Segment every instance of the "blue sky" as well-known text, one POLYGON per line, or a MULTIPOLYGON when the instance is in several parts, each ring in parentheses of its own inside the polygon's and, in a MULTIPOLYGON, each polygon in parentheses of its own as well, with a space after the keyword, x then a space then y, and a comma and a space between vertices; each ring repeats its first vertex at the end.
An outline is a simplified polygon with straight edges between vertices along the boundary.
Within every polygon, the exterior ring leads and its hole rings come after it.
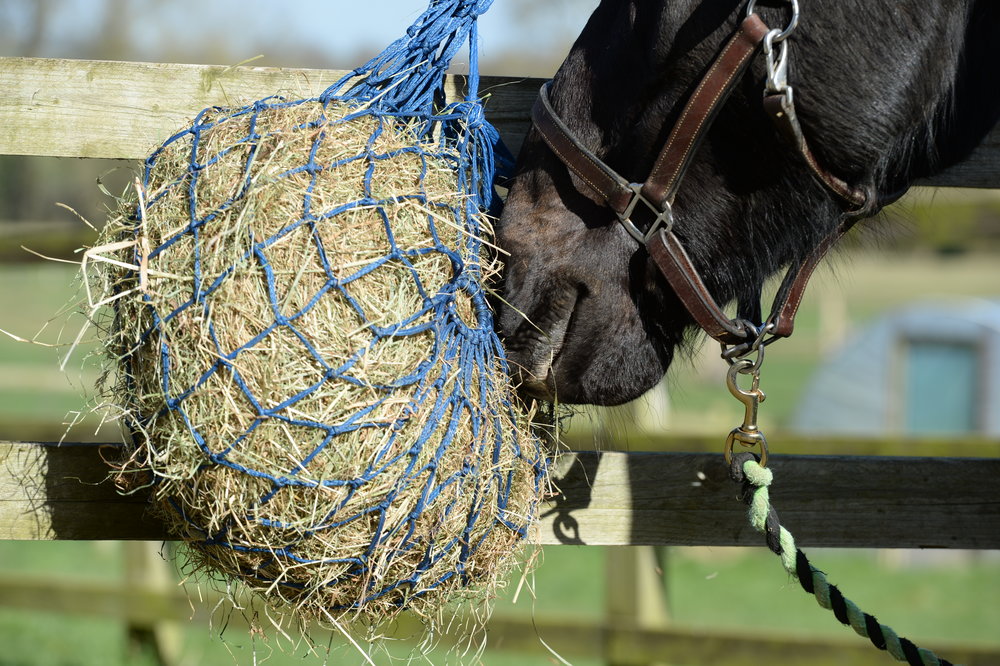
MULTIPOLYGON (((184 51, 197 52, 199 42, 227 41, 227 49, 240 61, 263 53, 260 65, 295 65, 281 57, 287 43, 306 44, 323 62, 320 66, 339 68, 354 67, 359 53, 374 53, 400 35, 426 6, 426 0, 296 0, 289 2, 269 0, 128 0, 126 6, 141 8, 128 18, 128 41, 133 45, 128 59, 155 60, 167 49, 174 51, 176 61, 185 61, 184 51)), ((481 20, 481 54, 485 60, 511 53, 530 63, 534 56, 547 57, 555 50, 564 53, 598 0, 541 0, 544 4, 498 0, 481 20), (530 7, 530 20, 519 19, 525 6, 530 7)), ((40 56, 70 57, 77 43, 96 40, 101 28, 106 0, 50 0, 52 21, 43 39, 40 56)), ((23 31, 34 0, 0 0, 0 20, 8 34, 23 31)), ((5 55, 4 46, 0 38, 0 54, 5 55)))

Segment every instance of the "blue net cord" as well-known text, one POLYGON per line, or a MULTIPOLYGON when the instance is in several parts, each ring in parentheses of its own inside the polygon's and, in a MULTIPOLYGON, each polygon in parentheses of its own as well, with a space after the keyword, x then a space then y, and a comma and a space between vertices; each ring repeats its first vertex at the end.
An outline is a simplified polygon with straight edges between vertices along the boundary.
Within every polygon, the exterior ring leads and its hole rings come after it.
MULTIPOLYGON (((324 487, 347 492, 297 538, 279 548, 250 546, 233 537, 234 520, 210 532, 176 500, 172 507, 204 545, 260 555, 265 563, 243 573, 268 583, 267 563, 350 563, 348 576, 362 577, 370 566, 369 555, 390 541, 398 554, 419 549, 421 565, 407 578, 372 586, 354 608, 404 587, 425 593, 456 577, 467 580, 466 565, 496 528, 527 536, 527 519, 509 506, 515 471, 479 470, 496 464, 506 446, 527 464, 537 497, 545 472, 538 441, 505 441, 501 430, 513 406, 499 395, 485 368, 508 370, 481 283, 479 213, 499 205, 493 188, 499 135, 484 116, 479 97, 477 17, 489 8, 493 0, 433 0, 403 38, 316 98, 292 101, 271 97, 237 109, 205 109, 191 127, 174 135, 145 161, 145 191, 161 191, 145 203, 151 213, 176 190, 186 191, 188 223, 141 259, 153 261, 189 239, 193 248, 191 297, 166 309, 145 294, 150 324, 140 341, 158 350, 164 406, 159 414, 136 415, 135 432, 168 413, 180 417, 205 457, 205 468, 215 464, 261 480, 267 488, 248 505, 242 518, 272 529, 292 528, 279 518, 257 515, 285 489, 324 487), (201 236, 251 190, 258 147, 270 137, 260 126, 261 115, 310 104, 317 110, 295 130, 315 130, 316 138, 303 162, 278 177, 309 177, 299 217, 268 238, 250 237, 250 246, 225 269, 209 273, 201 236), (216 360, 200 370, 188 386, 174 379, 167 328, 185 312, 210 322, 213 301, 240 267, 250 266, 263 275, 273 321, 236 346, 227 344, 211 322, 208 328, 216 360), (424 161, 432 159, 453 164, 462 203, 444 206, 431 200, 421 185, 407 196, 464 227, 458 251, 441 239, 455 231, 439 228, 433 214, 426 217, 434 246, 404 250, 396 244, 387 207, 398 204, 401 197, 377 197, 372 182, 376 165, 405 153, 424 161), (273 335, 291 336, 323 375, 270 407, 263 405, 239 369, 238 357, 273 335), (390 251, 347 275, 338 275, 328 257, 318 228, 357 208, 374 209, 380 214, 390 251), (283 238, 307 229, 328 280, 295 312, 283 312, 270 252, 283 238), (230 442, 208 442, 187 409, 200 387, 221 377, 229 378, 257 414, 248 427, 230 442), (299 325, 321 300, 333 295, 347 303, 372 337, 347 358, 331 364, 299 325), (422 307, 390 324, 375 323, 352 292, 353 283, 388 265, 406 267, 421 293, 422 307), (253 467, 235 459, 240 449, 267 423, 278 422, 320 433, 320 438, 289 472, 253 467), (352 374, 360 361, 385 339, 430 333, 435 339, 428 359, 388 384, 370 384, 352 374), (364 429, 381 429, 390 433, 359 477, 313 480, 305 473, 316 458, 336 445, 338 436, 364 429), (323 423, 289 413, 330 380, 371 388, 379 397, 338 423, 323 423), (377 521, 366 554, 322 560, 303 554, 305 541, 318 532, 335 529, 363 518, 377 521), (317 175, 354 163, 366 164, 362 198, 322 208, 313 199, 317 175), (328 125, 362 118, 373 118, 378 122, 361 152, 326 164, 318 158, 328 125), (462 510, 463 532, 430 541, 416 533, 420 513, 459 484, 470 501, 462 506, 447 504, 443 516, 462 510), (229 198, 206 210, 199 209, 199 185, 215 168, 245 151, 242 183, 229 198), (465 100, 450 104, 443 103, 443 81, 450 61, 466 42, 469 46, 471 68, 465 100), (463 419, 469 420, 479 450, 462 469, 445 476, 436 465, 449 447, 460 446, 455 436, 463 419), (427 252, 447 256, 454 269, 454 279, 433 294, 423 286, 413 263, 427 252), (387 154, 376 149, 377 139, 390 123, 417 123, 422 142, 387 154), (392 490, 379 502, 344 516, 361 488, 387 473, 399 475, 392 490), (153 183, 161 157, 190 141, 188 169, 168 182, 153 183), (246 124, 245 136, 217 152, 204 148, 207 136, 226 122, 246 124), (389 527, 386 512, 402 493, 419 491, 409 519, 389 527), (375 418, 382 404, 403 390, 410 397, 406 410, 394 420, 375 418), (429 414, 417 438, 406 447, 397 447, 410 414, 429 414), (422 578, 438 561, 459 552, 457 568, 431 581, 422 578), (471 300, 476 322, 465 322, 454 310, 455 295, 461 292, 471 300), (325 112, 340 102, 355 110, 330 120, 325 112), (487 530, 473 531, 486 514, 492 518, 487 530), (436 446, 428 461, 423 448, 436 446)), ((293 580, 273 580, 283 588, 303 587, 293 580)))
POLYGON ((394 42, 381 53, 331 86, 319 97, 324 100, 339 96, 367 102, 377 97, 384 108, 416 112, 426 117, 434 115, 436 105, 440 104, 444 77, 452 60, 464 43, 468 42, 470 51, 470 72, 466 102, 476 101, 478 96, 478 35, 475 20, 490 7, 494 0, 432 0, 428 8, 407 30, 405 35, 394 42), (348 89, 338 92, 348 84, 348 89))
POLYGON ((493 187, 497 175, 496 148, 501 155, 500 165, 505 173, 513 166, 513 159, 503 145, 495 128, 486 120, 479 100, 478 17, 490 8, 494 0, 432 0, 428 8, 401 37, 380 54, 332 85, 320 96, 321 100, 353 100, 361 102, 375 102, 386 112, 401 111, 409 117, 419 116, 425 120, 424 131, 429 133, 435 124, 443 126, 442 139, 459 140, 458 149, 463 158, 473 164, 468 190, 476 195, 475 208, 496 211, 499 205, 493 187), (469 47, 470 69, 464 101, 444 106, 444 79, 451 62, 465 42, 469 47))

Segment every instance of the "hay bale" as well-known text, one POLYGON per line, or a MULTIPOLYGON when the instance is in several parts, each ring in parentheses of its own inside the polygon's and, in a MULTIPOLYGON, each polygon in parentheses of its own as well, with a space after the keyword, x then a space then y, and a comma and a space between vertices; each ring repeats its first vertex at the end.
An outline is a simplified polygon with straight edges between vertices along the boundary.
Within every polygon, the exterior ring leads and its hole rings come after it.
POLYGON ((106 227, 103 241, 118 263, 104 262, 103 289, 115 306, 107 341, 114 398, 126 414, 135 444, 119 473, 129 488, 152 481, 155 510, 192 549, 199 566, 239 579, 268 598, 293 604, 304 618, 336 619, 349 612, 376 623, 407 606, 428 615, 468 585, 489 588, 507 571, 534 515, 544 471, 538 443, 529 432, 528 417, 516 410, 481 283, 494 269, 484 264, 478 236, 485 223, 463 191, 454 144, 418 136, 420 123, 337 102, 268 100, 240 109, 211 109, 149 157, 138 203, 106 227))

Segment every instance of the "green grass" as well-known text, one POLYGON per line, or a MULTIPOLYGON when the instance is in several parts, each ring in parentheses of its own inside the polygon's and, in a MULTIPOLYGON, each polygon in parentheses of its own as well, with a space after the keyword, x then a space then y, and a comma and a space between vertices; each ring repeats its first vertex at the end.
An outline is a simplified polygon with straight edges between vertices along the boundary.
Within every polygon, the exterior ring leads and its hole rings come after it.
MULTIPOLYGON (((801 390, 820 360, 831 329, 854 330, 884 311, 920 297, 945 295, 998 296, 994 257, 972 255, 959 261, 920 257, 855 255, 842 259, 838 279, 825 270, 810 287, 793 338, 770 347, 761 385, 770 395, 761 409, 762 425, 769 435, 786 421, 801 390), (844 299, 843 318, 838 317, 834 299, 844 299)), ((1000 560, 986 557, 944 565, 890 567, 870 552, 823 550, 809 555, 848 596, 903 634, 919 641, 956 641, 997 646, 1000 617, 1000 560)), ((672 620, 679 627, 851 638, 851 634, 787 578, 773 555, 762 550, 718 549, 671 549, 666 582, 672 620)), ((115 620, 5 609, 0 588, 0 666, 147 664, 148 656, 131 654, 121 625, 115 620)), ((94 373, 80 374, 81 352, 71 364, 73 382, 57 371, 59 350, 14 342, 0 335, 0 440, 27 423, 61 423, 67 413, 85 406, 79 387, 91 384, 94 373)), ((605 600, 604 580, 605 550, 599 547, 548 547, 534 580, 534 596, 524 589, 516 606, 507 595, 498 600, 496 613, 543 617, 551 613, 593 622, 602 616, 605 600)), ((75 292, 72 267, 34 264, 0 268, 0 328, 30 338, 75 292)), ((119 543, 0 542, 0 574, 76 575, 91 580, 117 581, 122 575, 123 559, 119 543)), ((723 362, 706 354, 704 361, 678 366, 670 379, 673 429, 725 434, 742 417, 742 409, 723 388, 723 362)), ((185 664, 254 664, 275 647, 230 629, 221 639, 217 631, 201 625, 185 627, 182 652, 185 664)), ((542 646, 543 633, 533 656, 487 652, 482 662, 491 666, 541 666, 555 663, 542 646)), ((277 665, 323 663, 298 647, 275 655, 265 663, 277 665)), ((74 337, 79 321, 66 326, 61 337, 54 323, 42 337, 48 343, 74 337)), ((348 648, 337 648, 328 663, 359 664, 363 661, 348 648)), ((431 663, 458 663, 455 656, 434 652, 431 663)), ((618 411, 620 429, 631 427, 633 413, 618 411)), ((576 419, 576 427, 588 428, 597 417, 589 414, 576 419)), ((601 663, 596 659, 572 661, 583 666, 601 663)), ((409 648, 400 645, 393 654, 404 655, 409 648)), ((376 663, 389 663, 383 654, 376 663)), ((780 436, 771 445, 780 448, 780 436)))
MULTIPOLYGON (((961 642, 998 645, 996 629, 1000 623, 1000 559, 975 560, 976 555, 947 564, 931 564, 896 567, 886 564, 871 552, 818 549, 807 554, 840 590, 867 612, 871 612, 902 635, 919 642, 961 642)), ((677 625, 704 628, 737 628, 848 639, 854 633, 840 625, 829 611, 822 609, 796 582, 788 580, 775 556, 763 550, 716 549, 717 558, 704 557, 708 549, 696 549, 686 552, 675 550, 667 583, 677 625)))
MULTIPOLYGON (((38 262, 28 264, 0 265, 0 328, 22 338, 37 339, 38 344, 16 341, 0 333, 0 440, 15 435, 30 424, 32 432, 45 423, 45 432, 58 436, 65 430, 61 425, 71 413, 85 409, 97 377, 97 367, 84 359, 96 349, 92 328, 70 359, 65 373, 59 370, 60 363, 85 321, 79 314, 69 315, 65 309, 82 298, 76 279, 76 268, 66 264, 38 262)), ((78 429, 76 437, 85 439, 93 428, 85 426, 78 429)))
MULTIPOLYGON (((1000 624, 1000 559, 987 557, 946 564, 920 564, 904 567, 890 566, 868 551, 817 550, 809 555, 849 597, 900 633, 919 642, 953 642, 999 647, 995 629, 1000 624)), ((786 577, 775 557, 762 549, 671 548, 665 583, 672 624, 679 628, 859 640, 786 577)), ((147 656, 132 654, 121 625, 110 619, 0 609, 0 664, 102 666, 151 663, 147 656)), ((534 616, 541 624, 548 615, 596 622, 603 612, 605 548, 561 546, 547 548, 534 577, 534 599, 523 587, 517 605, 511 603, 516 580, 495 604, 496 615, 534 616)), ((6 573, 75 575, 90 580, 114 581, 121 575, 122 559, 120 543, 32 543, 0 542, 0 560, 6 573)), ((306 648, 275 639, 264 641, 232 627, 222 633, 198 622, 183 626, 180 648, 187 664, 249 664, 273 652, 268 664, 321 663, 321 658, 308 656, 306 648)), ((487 649, 482 662, 490 666, 544 666, 555 663, 541 643, 547 636, 542 628, 534 655, 508 654, 487 649)), ((335 645, 330 664, 363 664, 363 660, 348 645, 335 645)), ((440 649, 429 656, 430 664, 463 663, 457 655, 440 649)), ((405 657, 412 648, 403 644, 387 647, 396 658, 405 657)), ((379 647, 372 655, 378 665, 392 661, 379 647)), ((581 666, 601 663, 596 659, 571 659, 581 666)))

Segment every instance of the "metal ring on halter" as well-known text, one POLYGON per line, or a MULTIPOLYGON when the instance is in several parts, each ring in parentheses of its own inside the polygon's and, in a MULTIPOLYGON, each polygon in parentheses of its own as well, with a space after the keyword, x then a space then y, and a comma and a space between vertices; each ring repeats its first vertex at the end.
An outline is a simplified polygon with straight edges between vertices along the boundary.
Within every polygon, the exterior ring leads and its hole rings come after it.
MULTIPOLYGON (((794 32, 798 23, 800 14, 798 0, 790 0, 792 15, 786 28, 778 33, 774 38, 774 42, 780 42, 784 40, 794 32)), ((747 17, 753 14, 757 0, 750 0, 747 9, 747 17)))
POLYGON ((774 323, 769 321, 758 328, 752 322, 745 320, 739 321, 746 330, 756 332, 754 339, 737 345, 722 345, 722 351, 721 355, 731 366, 741 361, 749 361, 748 356, 755 353, 757 357, 752 364, 738 370, 742 374, 754 374, 758 373, 763 362, 765 347, 777 338, 766 339, 766 337, 774 327, 774 323))

